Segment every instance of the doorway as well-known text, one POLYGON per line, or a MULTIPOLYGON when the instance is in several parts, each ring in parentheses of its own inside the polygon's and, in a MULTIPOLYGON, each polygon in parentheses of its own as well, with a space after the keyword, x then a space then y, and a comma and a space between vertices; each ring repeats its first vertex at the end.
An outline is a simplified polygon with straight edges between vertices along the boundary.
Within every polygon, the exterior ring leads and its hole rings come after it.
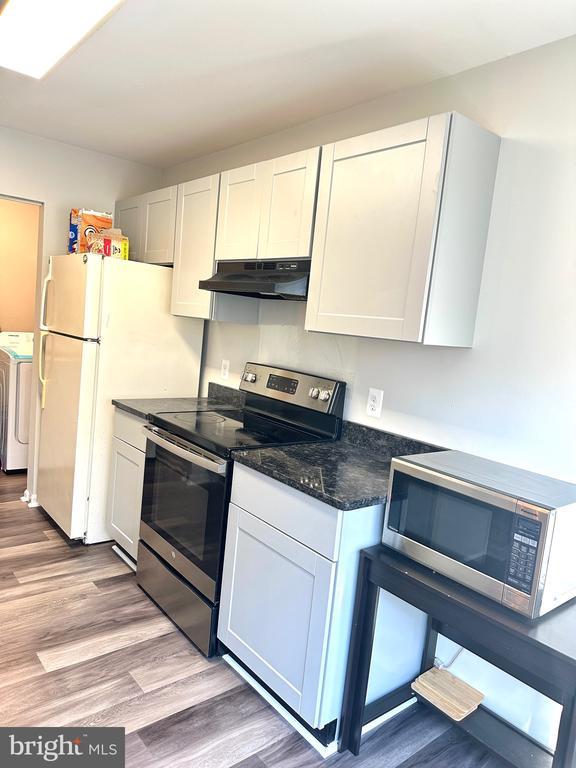
POLYGON ((26 470, 33 426, 30 421, 33 402, 33 345, 36 309, 35 304, 40 240, 42 205, 33 202, 0 196, 0 468, 5 472, 22 472, 26 470))
POLYGON ((0 197, 0 332, 34 332, 36 276, 37 269, 41 206, 30 202, 0 197))

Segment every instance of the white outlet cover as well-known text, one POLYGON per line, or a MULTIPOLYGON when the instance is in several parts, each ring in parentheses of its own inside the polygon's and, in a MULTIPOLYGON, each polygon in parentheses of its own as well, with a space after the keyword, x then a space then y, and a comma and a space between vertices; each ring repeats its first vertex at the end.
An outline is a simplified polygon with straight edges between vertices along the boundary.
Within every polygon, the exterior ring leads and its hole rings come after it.
POLYGON ((230 361, 226 359, 222 359, 221 364, 221 378, 224 379, 228 379, 229 375, 230 365, 230 361))
POLYGON ((366 410, 367 415, 375 418, 379 418, 382 412, 384 391, 380 389, 370 388, 368 395, 366 410))

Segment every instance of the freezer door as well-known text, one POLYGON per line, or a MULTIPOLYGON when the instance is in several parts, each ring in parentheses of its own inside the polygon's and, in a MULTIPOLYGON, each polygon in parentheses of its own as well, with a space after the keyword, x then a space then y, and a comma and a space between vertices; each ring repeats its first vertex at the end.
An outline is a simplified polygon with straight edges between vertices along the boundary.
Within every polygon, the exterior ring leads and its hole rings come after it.
POLYGON ((97 366, 98 344, 56 334, 48 333, 44 339, 42 368, 46 382, 44 407, 41 413, 39 460, 37 491, 39 503, 70 538, 83 538, 86 530, 88 503, 88 485, 92 443, 94 390, 97 366))
POLYGON ((86 339, 97 339, 100 333, 99 324, 102 260, 102 256, 98 254, 68 254, 51 256, 48 274, 43 284, 41 325, 42 329, 86 339))

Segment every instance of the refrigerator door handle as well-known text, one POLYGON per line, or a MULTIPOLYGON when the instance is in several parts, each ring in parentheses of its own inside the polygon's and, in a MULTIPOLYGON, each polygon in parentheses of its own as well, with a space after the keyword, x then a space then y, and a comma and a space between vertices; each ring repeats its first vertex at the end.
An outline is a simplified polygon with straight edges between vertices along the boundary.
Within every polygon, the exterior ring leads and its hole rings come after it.
POLYGON ((45 330, 41 330, 40 337, 40 345, 38 362, 39 370, 39 378, 41 385, 41 410, 43 410, 45 406, 47 380, 45 377, 45 341, 48 334, 45 330))
POLYGON ((49 270, 43 282, 41 301, 40 315, 40 319, 39 326, 41 331, 47 331, 48 329, 45 322, 46 305, 48 284, 52 281, 51 266, 50 264, 49 270))

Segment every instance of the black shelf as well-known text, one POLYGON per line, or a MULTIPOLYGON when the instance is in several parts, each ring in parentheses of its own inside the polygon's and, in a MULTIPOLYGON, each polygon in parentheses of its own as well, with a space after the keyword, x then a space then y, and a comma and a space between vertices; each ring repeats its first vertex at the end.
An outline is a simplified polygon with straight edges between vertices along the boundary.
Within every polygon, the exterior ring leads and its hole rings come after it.
POLYGON ((445 713, 421 695, 415 694, 418 701, 428 707, 441 714, 456 726, 460 728, 493 752, 517 768, 551 768, 553 761, 553 754, 548 751, 512 726, 482 706, 460 721, 454 721, 445 713))
MULTIPOLYGON (((361 551, 338 751, 359 754, 363 723, 392 709, 409 696, 406 686, 402 686, 376 702, 365 705, 380 588, 384 589, 427 614, 427 624, 420 673, 424 673, 434 665, 438 635, 443 635, 561 705, 562 709, 554 754, 482 706, 460 722, 448 720, 515 768, 576 768, 576 599, 534 622, 524 620, 484 597, 429 570, 382 545, 361 551)), ((418 695, 418 700, 441 713, 435 706, 418 695)))

